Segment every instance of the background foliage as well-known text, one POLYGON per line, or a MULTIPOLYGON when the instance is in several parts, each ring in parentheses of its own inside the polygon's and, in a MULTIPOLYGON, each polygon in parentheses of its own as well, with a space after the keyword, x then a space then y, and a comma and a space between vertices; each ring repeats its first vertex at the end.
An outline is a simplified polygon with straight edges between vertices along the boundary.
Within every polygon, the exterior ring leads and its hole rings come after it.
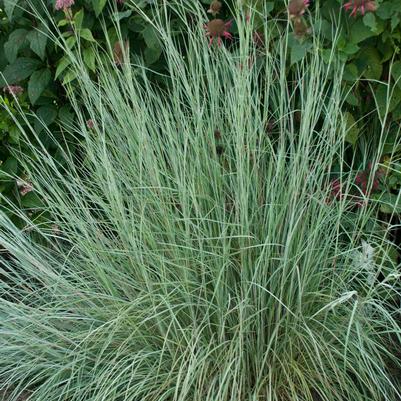
MULTIPOLYGON (((349 146, 350 164, 357 165, 362 172, 366 169, 369 161, 362 158, 360 148, 374 147, 381 134, 379 126, 374 131, 375 120, 386 117, 391 133, 383 150, 383 164, 390 166, 385 184, 381 182, 380 193, 386 195, 393 206, 397 206, 397 197, 401 184, 401 176, 399 160, 401 153, 400 137, 401 105, 401 63, 399 55, 401 36, 401 3, 397 0, 379 0, 375 2, 376 11, 351 16, 345 11, 341 0, 324 0, 311 3, 304 14, 294 21, 288 18, 287 4, 280 0, 266 2, 259 0, 243 0, 244 12, 250 14, 262 24, 274 17, 278 18, 284 27, 290 22, 294 27, 294 33, 289 39, 289 49, 288 72, 297 63, 302 61, 312 49, 313 32, 321 31, 321 53, 329 63, 332 41, 337 40, 335 57, 345 63, 345 79, 342 84, 347 92, 345 116, 349 124, 347 139, 349 146), (336 38, 333 30, 334 22, 342 27, 340 33, 336 38), (257 14, 264 4, 270 15, 257 14), (359 118, 370 114, 370 119, 361 123, 359 118), (367 121, 370 128, 366 129, 367 121)), ((42 120, 33 119, 32 123, 45 146, 56 151, 55 139, 64 137, 57 123, 69 124, 74 117, 65 95, 64 84, 74 84, 75 75, 68 68, 69 58, 47 37, 42 21, 29 12, 31 7, 40 8, 40 4, 23 0, 0 0, 0 13, 0 88, 8 83, 23 86, 24 94, 19 97, 20 106, 26 111, 33 111, 42 120), (43 125, 50 126, 55 137, 47 137, 43 125)), ((95 77, 97 67, 94 50, 96 46, 109 47, 117 64, 122 56, 123 46, 133 56, 141 57, 152 70, 159 72, 166 68, 157 33, 138 11, 151 16, 153 6, 157 6, 157 0, 135 0, 135 9, 128 2, 111 0, 78 0, 66 11, 56 10, 54 1, 47 1, 47 9, 54 17, 70 48, 81 54, 87 67, 95 77), (120 28, 116 29, 115 18, 119 21, 120 28)), ((32 194, 21 196, 17 183, 8 178, 8 174, 23 174, 9 150, 22 147, 14 119, 1 107, 0 112, 0 156, 2 176, 0 191, 15 203, 23 207, 31 207, 32 194)), ((232 2, 226 0, 216 18, 229 19, 232 2)), ((12 96, 2 92, 1 99, 12 109, 16 109, 16 101, 12 96)), ((171 24, 173 30, 184 35, 182 21, 172 17, 171 24)), ((210 2, 206 0, 202 2, 207 10, 210 2)), ((235 23, 230 31, 235 35, 235 23)), ((160 75, 154 74, 154 80, 160 75)), ((271 45, 264 43, 266 48, 271 45)), ((215 18, 209 14, 209 19, 215 18)))

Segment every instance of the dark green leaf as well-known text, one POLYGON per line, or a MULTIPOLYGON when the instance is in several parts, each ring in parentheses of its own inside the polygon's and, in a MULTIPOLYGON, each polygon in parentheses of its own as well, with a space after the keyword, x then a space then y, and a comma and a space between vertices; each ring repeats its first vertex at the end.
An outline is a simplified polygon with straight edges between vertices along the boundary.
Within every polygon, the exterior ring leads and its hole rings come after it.
POLYGON ((364 25, 370 28, 372 32, 376 32, 377 31, 377 27, 376 18, 374 14, 375 13, 368 13, 364 15, 363 20, 364 25))
POLYGON ((130 17, 132 13, 132 10, 126 10, 128 11, 114 13, 113 19, 114 18, 116 19, 114 20, 121 21, 123 19, 130 17))
POLYGON ((66 127, 67 129, 72 126, 74 119, 74 115, 72 111, 71 110, 70 106, 69 106, 66 105, 61 107, 58 113, 58 117, 60 121, 60 123, 66 127))
POLYGON ((392 76, 399 88, 401 88, 401 61, 396 61, 392 66, 391 73, 392 71, 392 76))
POLYGON ((9 143, 14 144, 18 144, 20 139, 20 131, 18 127, 19 126, 14 125, 13 126, 9 128, 9 137, 8 139, 9 143))
POLYGON ((98 17, 104 8, 107 0, 92 0, 92 5, 95 12, 96 17, 98 17))
POLYGON ((348 112, 347 111, 344 115, 344 116, 346 123, 347 130, 345 140, 353 145, 356 143, 359 135, 359 129, 354 118, 352 114, 348 112))
POLYGON ((349 92, 345 100, 347 103, 355 107, 359 105, 359 101, 358 97, 357 97, 351 92, 349 92))
POLYGON ((4 71, 4 79, 0 79, 0 86, 4 86, 6 83, 13 84, 18 82, 28 77, 36 70, 37 70, 41 63, 39 60, 31 58, 24 57, 20 57, 15 60, 15 62, 7 66, 4 71))
POLYGON ((86 28, 82 29, 79 32, 79 36, 88 41, 95 42, 95 39, 94 39, 92 34, 90 30, 86 28))
POLYGON ((83 50, 83 56, 84 62, 87 67, 94 72, 96 69, 96 63, 95 54, 93 48, 87 48, 83 50))
POLYGON ((71 82, 76 79, 77 76, 77 72, 72 70, 69 70, 64 76, 62 83, 65 85, 71 82))
POLYGON ((55 79, 57 79, 64 70, 71 64, 71 60, 69 57, 65 56, 61 58, 57 66, 57 67, 55 75, 55 79))
POLYGON ((343 79, 347 81, 354 81, 358 79, 359 75, 358 70, 355 64, 351 63, 352 64, 347 64, 344 69, 344 72, 343 79))
POLYGON ((380 199, 380 211, 383 213, 388 214, 397 213, 401 213, 401 202, 400 197, 394 194, 390 193, 384 193, 380 199))
POLYGON ((400 22, 400 18, 399 15, 395 14, 394 14, 391 19, 391 29, 393 32, 398 25, 399 27, 400 22))
POLYGON ((388 90, 388 85, 382 84, 374 91, 376 103, 378 109, 379 115, 383 118, 386 114, 386 112, 389 113, 396 109, 397 105, 401 102, 401 89, 398 87, 394 87, 390 90, 388 90))
POLYGON ((69 49, 72 49, 75 45, 77 43, 77 39, 76 36, 71 36, 66 39, 66 44, 69 49))
POLYGON ((349 42, 343 47, 342 51, 346 54, 349 55, 353 55, 353 54, 357 53, 360 48, 360 47, 355 44, 349 42))
POLYGON ((351 26, 351 30, 350 39, 352 43, 357 44, 364 40, 368 38, 376 35, 370 28, 365 25, 361 19, 359 19, 351 26))
POLYGON ((43 130, 44 126, 48 126, 55 121, 55 120, 57 116, 57 111, 55 107, 51 106, 43 106, 38 109, 36 113, 37 117, 37 119, 35 122, 34 127, 36 132, 40 132, 43 130))
POLYGON ((303 59, 312 45, 309 42, 301 43, 298 40, 294 40, 291 47, 291 64, 294 64, 303 59))
POLYGON ((4 178, 4 176, 13 176, 17 174, 18 166, 18 161, 13 157, 11 156, 6 159, 6 160, 1 166, 1 171, 5 173, 7 173, 1 178, 4 178))
POLYGON ((45 57, 46 48, 47 42, 47 36, 39 30, 37 29, 33 29, 27 36, 28 41, 29 39, 31 50, 36 54, 43 60, 45 57))
POLYGON ((13 17, 14 10, 16 5, 18 4, 19 0, 4 0, 4 10, 9 20, 12 21, 13 17))
POLYGON ((33 191, 30 192, 23 196, 21 196, 21 203, 24 208, 32 209, 36 209, 44 207, 43 206, 43 202, 37 194, 33 191))
POLYGON ((382 74, 382 67, 380 55, 376 49, 372 47, 365 47, 361 52, 355 62, 357 66, 359 71, 365 78, 379 80, 382 74))
POLYGON ((84 16, 84 10, 82 7, 74 16, 75 29, 80 30, 82 28, 82 24, 84 16))
POLYGON ((146 45, 150 48, 156 49, 160 47, 160 42, 159 37, 156 30, 150 25, 149 25, 142 31, 142 35, 145 41, 146 45))
POLYGON ((43 69, 34 72, 31 76, 28 85, 28 91, 29 99, 33 105, 41 95, 46 88, 50 82, 52 77, 51 73, 49 69, 43 69))
POLYGON ((5 54, 9 63, 14 63, 17 57, 18 51, 26 44, 26 40, 28 31, 25 29, 15 29, 9 36, 8 41, 4 44, 4 48, 5 54))
POLYGON ((155 48, 149 48, 149 47, 145 49, 144 54, 145 60, 148 65, 150 65, 156 62, 160 57, 161 53, 161 49, 155 48))
POLYGON ((135 15, 129 19, 127 26, 130 31, 140 33, 138 32, 142 32, 144 29, 144 21, 142 17, 138 15, 135 15))

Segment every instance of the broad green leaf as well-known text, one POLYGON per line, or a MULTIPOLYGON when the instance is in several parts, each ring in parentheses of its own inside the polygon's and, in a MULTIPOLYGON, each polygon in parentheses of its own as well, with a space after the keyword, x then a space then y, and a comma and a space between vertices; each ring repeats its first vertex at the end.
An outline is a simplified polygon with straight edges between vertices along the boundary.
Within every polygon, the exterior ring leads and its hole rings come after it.
POLYGON ((395 51, 393 43, 389 40, 388 40, 381 44, 380 49, 379 49, 382 56, 381 61, 383 63, 392 59, 395 53, 395 51))
POLYGON ((67 105, 64 105, 59 109, 58 116, 59 119, 61 124, 65 126, 67 129, 72 126, 74 119, 74 115, 72 111, 71 112, 71 107, 67 105))
POLYGON ((377 31, 377 27, 376 18, 374 14, 375 13, 366 13, 363 18, 363 21, 364 25, 370 28, 372 32, 376 32, 377 31))
POLYGON ((323 19, 316 22, 315 30, 320 31, 320 34, 324 36, 323 37, 331 41, 333 40, 333 27, 331 23, 330 23, 326 20, 323 19))
POLYGON ((44 61, 46 50, 47 41, 47 37, 44 33, 37 29, 33 29, 27 36, 28 41, 29 39, 31 50, 36 54, 44 61))
POLYGON ((350 40, 353 44, 357 44, 364 40, 368 38, 376 35, 370 28, 365 25, 361 19, 358 19, 351 27, 350 38, 350 40))
POLYGON ((143 31, 144 29, 145 23, 142 17, 138 15, 135 15, 129 19, 127 25, 128 29, 133 32, 139 33, 143 31))
POLYGON ((83 57, 85 65, 92 71, 95 72, 96 70, 96 62, 94 50, 93 48, 87 48, 83 50, 83 57))
POLYGON ((66 19, 61 19, 63 20, 60 20, 57 24, 58 27, 62 27, 67 25, 70 24, 70 21, 66 19))
POLYGON ((272 1, 268 2, 266 2, 263 10, 264 12, 269 13, 272 11, 273 11, 274 7, 274 2, 272 1))
POLYGON ((35 122, 34 127, 36 132, 40 132, 43 130, 44 126, 48 126, 52 123, 54 122, 57 117, 57 111, 55 107, 51 106, 42 106, 36 111, 37 119, 35 122))
POLYGON ((111 42, 112 44, 120 40, 120 37, 115 28, 116 27, 110 27, 107 32, 107 36, 110 44, 111 42))
POLYGON ((392 76, 399 88, 401 89, 401 61, 396 61, 392 66, 391 70, 392 76))
POLYGON ((51 73, 49 69, 43 69, 34 72, 31 76, 28 85, 28 91, 29 99, 33 105, 41 95, 51 81, 51 73))
POLYGON ((12 21, 13 17, 14 10, 19 1, 20 0, 4 0, 4 10, 9 20, 12 21))
POLYGON ((6 83, 13 84, 25 79, 30 76, 33 72, 37 70, 41 63, 39 60, 31 58, 24 57, 20 57, 15 60, 15 62, 7 66, 4 71, 4 78, 0 78, 0 86, 4 86, 6 83))
POLYGON ((92 0, 92 4, 96 17, 98 17, 103 10, 107 1, 108 0, 92 0))
POLYGON ((393 87, 392 95, 390 103, 390 111, 392 112, 400 105, 401 101, 401 90, 398 86, 394 86, 396 87, 393 87))
MULTIPOLYGON (((382 19, 390 19, 396 10, 393 9, 393 4, 389 3, 391 2, 385 2, 387 3, 383 6, 378 7, 378 8, 375 13, 382 19)), ((395 1, 399 3, 399 1, 397 0, 395 1)))
POLYGON ((132 10, 126 10, 128 11, 121 12, 117 12, 113 14, 113 18, 118 21, 122 21, 120 20, 130 17, 132 14, 132 10))
POLYGON ((66 44, 69 49, 72 49, 75 45, 77 42, 77 38, 75 36, 71 36, 66 39, 66 44))
POLYGON ((160 48, 151 48, 149 47, 145 49, 144 54, 145 60, 148 65, 150 65, 154 63, 160 58, 161 52, 162 52, 160 48))
POLYGON ((394 31, 396 27, 398 27, 400 23, 400 16, 398 14, 394 14, 391 19, 391 30, 394 31))
POLYGON ((355 44, 351 43, 352 42, 347 42, 347 43, 342 49, 343 52, 348 55, 352 55, 358 52, 360 48, 360 47, 355 44))
MULTIPOLYGON (((392 119, 395 121, 401 120, 401 103, 399 104, 398 104, 396 108, 392 111, 392 119)), ((394 148, 395 147, 391 148, 394 149, 394 148)))
POLYGON ((359 129, 354 118, 352 114, 348 112, 347 112, 343 114, 345 119, 347 130, 345 140, 349 143, 353 145, 355 145, 357 141, 359 134, 359 129))
POLYGON ((21 203, 23 207, 24 208, 31 209, 35 209, 42 208, 44 204, 43 203, 43 202, 35 191, 31 191, 24 196, 21 196, 21 203))
POLYGON ((344 69, 343 79, 347 81, 355 81, 359 76, 358 70, 355 64, 351 63, 349 64, 347 64, 344 69))
POLYGON ((5 38, 0 35, 0 71, 1 71, 5 68, 8 63, 4 50, 5 38))
POLYGON ((303 59, 312 45, 309 42, 301 43, 297 40, 294 40, 291 47, 291 64, 294 64, 303 59))
POLYGON ((388 193, 383 194, 380 199, 380 211, 383 213, 388 214, 397 213, 401 213, 401 197, 400 197, 395 194, 390 193, 386 192, 388 193))
POLYGON ((68 71, 65 75, 62 82, 65 85, 73 81, 77 77, 77 73, 74 71, 68 71))
POLYGON ((9 63, 14 63, 17 57, 18 51, 28 42, 26 41, 28 32, 26 29, 15 29, 9 36, 8 41, 4 45, 4 51, 6 56, 9 63))
POLYGON ((13 176, 17 174, 18 166, 18 162, 14 157, 10 156, 6 160, 0 167, 0 171, 6 173, 4 174, 0 174, 0 179, 9 178, 9 176, 13 176))
POLYGON ((160 42, 158 34, 156 30, 150 25, 149 25, 142 31, 142 35, 145 41, 146 45, 150 48, 156 49, 160 47, 160 42))
POLYGON ((55 75, 55 79, 57 79, 64 70, 71 64, 71 60, 69 57, 65 56, 61 58, 57 66, 57 67, 55 75))
POLYGON ((74 21, 75 27, 78 31, 79 30, 82 28, 82 24, 84 16, 84 10, 82 7, 74 16, 74 21))
POLYGON ((19 128, 15 125, 11 127, 10 127, 8 131, 9 135, 8 136, 8 142, 11 144, 18 144, 20 139, 20 133, 21 135, 19 128))
POLYGON ((333 60, 334 55, 331 49, 321 49, 321 53, 322 59, 326 64, 330 64, 333 60))
MULTIPOLYGON (((393 131, 388 134, 385 140, 385 142, 383 148, 383 154, 386 155, 394 153, 401 151, 401 145, 399 142, 399 138, 398 133, 393 131)), ((401 168, 400 171, 401 173, 401 168)))
POLYGON ((356 96, 351 92, 349 92, 345 100, 347 103, 355 107, 357 107, 358 106, 360 101, 358 97, 356 96))
POLYGON ((95 39, 94 39, 92 34, 90 30, 86 28, 79 30, 79 36, 88 41, 95 42, 95 39))
POLYGON ((2 187, 0 190, 10 190, 10 186, 14 185, 14 180, 18 172, 18 162, 14 157, 10 156, 9 156, 1 166, 0 164, 0 183, 2 187), (7 187, 3 187, 4 184, 7 187))
POLYGON ((359 71, 365 78, 379 80, 382 74, 382 67, 380 55, 376 49, 372 47, 367 47, 362 50, 359 55, 355 62, 357 66, 359 71))
POLYGON ((401 100, 401 89, 397 86, 390 89, 392 90, 388 90, 388 85, 382 84, 374 91, 375 99, 376 103, 379 114, 383 119, 386 113, 391 113, 400 104, 401 100))

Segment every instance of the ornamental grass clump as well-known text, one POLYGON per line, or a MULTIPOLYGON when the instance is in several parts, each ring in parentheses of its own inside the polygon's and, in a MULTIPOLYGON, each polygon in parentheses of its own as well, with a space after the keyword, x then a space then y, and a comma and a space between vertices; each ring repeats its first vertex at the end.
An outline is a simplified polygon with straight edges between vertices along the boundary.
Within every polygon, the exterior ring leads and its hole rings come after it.
MULTIPOLYGON (((330 65, 338 79, 330 82, 330 72, 314 50, 308 62, 297 65, 293 79, 287 79, 286 31, 276 47, 262 50, 254 44, 252 22, 246 22, 238 9, 238 32, 228 48, 209 45, 203 27, 205 15, 195 11, 190 23, 184 14, 190 12, 179 1, 174 10, 187 27, 185 59, 181 54, 182 43, 165 21, 172 10, 161 10, 149 24, 154 24, 164 48, 169 73, 152 84, 148 70, 135 60, 114 64, 112 49, 108 58, 98 54, 99 71, 95 81, 90 79, 79 57, 71 60, 78 73, 78 84, 70 94, 72 104, 85 104, 85 109, 76 106, 77 124, 67 127, 83 146, 74 156, 60 145, 61 161, 33 142, 31 159, 23 158, 33 191, 43 202, 41 225, 22 214, 27 230, 18 230, 3 213, 0 217, 1 273, 0 330, 0 387, 10 401, 27 394, 32 401, 124 400, 135 401, 272 401, 395 400, 400 388, 392 369, 400 365, 395 353, 400 341, 400 328, 397 322, 397 266, 389 254, 385 228, 372 232, 370 225, 380 225, 370 203, 358 209, 348 196, 354 177, 341 176, 342 198, 330 200, 333 166, 343 159, 346 122, 342 118, 341 65, 330 65)), ((267 23, 263 33, 266 44, 276 31, 267 23)), ((27 139, 34 134, 22 131, 27 139)))

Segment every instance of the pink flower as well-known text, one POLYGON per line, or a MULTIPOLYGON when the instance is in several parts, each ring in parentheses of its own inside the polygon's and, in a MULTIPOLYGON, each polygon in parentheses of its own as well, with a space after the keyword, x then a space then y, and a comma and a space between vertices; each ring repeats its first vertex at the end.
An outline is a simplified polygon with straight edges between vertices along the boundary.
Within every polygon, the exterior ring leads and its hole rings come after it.
POLYGON ((32 183, 22 180, 17 180, 17 186, 19 190, 21 196, 24 196, 33 190, 33 188, 32 183))
POLYGON ((310 0, 291 0, 288 6, 288 12, 291 19, 298 18, 299 18, 303 15, 310 4, 310 0))
POLYGON ((214 0, 210 5, 210 6, 207 12, 215 16, 219 13, 222 7, 222 3, 220 1, 216 0, 214 0))
POLYGON ((305 36, 306 35, 311 33, 311 30, 305 23, 302 18, 296 18, 294 22, 294 32, 296 37, 301 38, 305 36))
POLYGON ((350 15, 355 17, 357 15, 358 11, 363 15, 367 12, 375 12, 377 8, 377 6, 374 0, 351 0, 346 3, 343 6, 346 11, 352 9, 350 15))
POLYGON ((205 26, 206 31, 207 31, 206 35, 210 37, 209 46, 211 46, 215 37, 217 40, 218 46, 221 46, 222 41, 221 38, 223 37, 227 39, 232 39, 232 37, 231 33, 227 30, 231 28, 232 21, 225 22, 221 19, 214 19, 210 21, 205 26))
POLYGON ((331 181, 331 193, 332 197, 333 197, 340 200, 343 196, 341 183, 339 179, 335 179, 331 181))
POLYGON ((15 85, 8 85, 3 88, 4 93, 7 93, 11 95, 17 96, 23 93, 24 91, 24 90, 21 86, 15 85))
POLYGON ((56 0, 55 7, 56 10, 63 10, 68 9, 73 5, 75 4, 75 1, 73 0, 56 0))
POLYGON ((90 119, 86 121, 87 128, 90 129, 94 128, 94 121, 91 119, 90 119))
POLYGON ((371 185, 370 189, 368 187, 370 183, 370 177, 372 173, 373 166, 371 162, 368 165, 367 169, 361 171, 356 175, 355 180, 355 185, 360 189, 363 194, 368 195, 372 192, 377 192, 380 188, 380 179, 384 176, 384 171, 380 168, 373 171, 373 175, 371 185))

